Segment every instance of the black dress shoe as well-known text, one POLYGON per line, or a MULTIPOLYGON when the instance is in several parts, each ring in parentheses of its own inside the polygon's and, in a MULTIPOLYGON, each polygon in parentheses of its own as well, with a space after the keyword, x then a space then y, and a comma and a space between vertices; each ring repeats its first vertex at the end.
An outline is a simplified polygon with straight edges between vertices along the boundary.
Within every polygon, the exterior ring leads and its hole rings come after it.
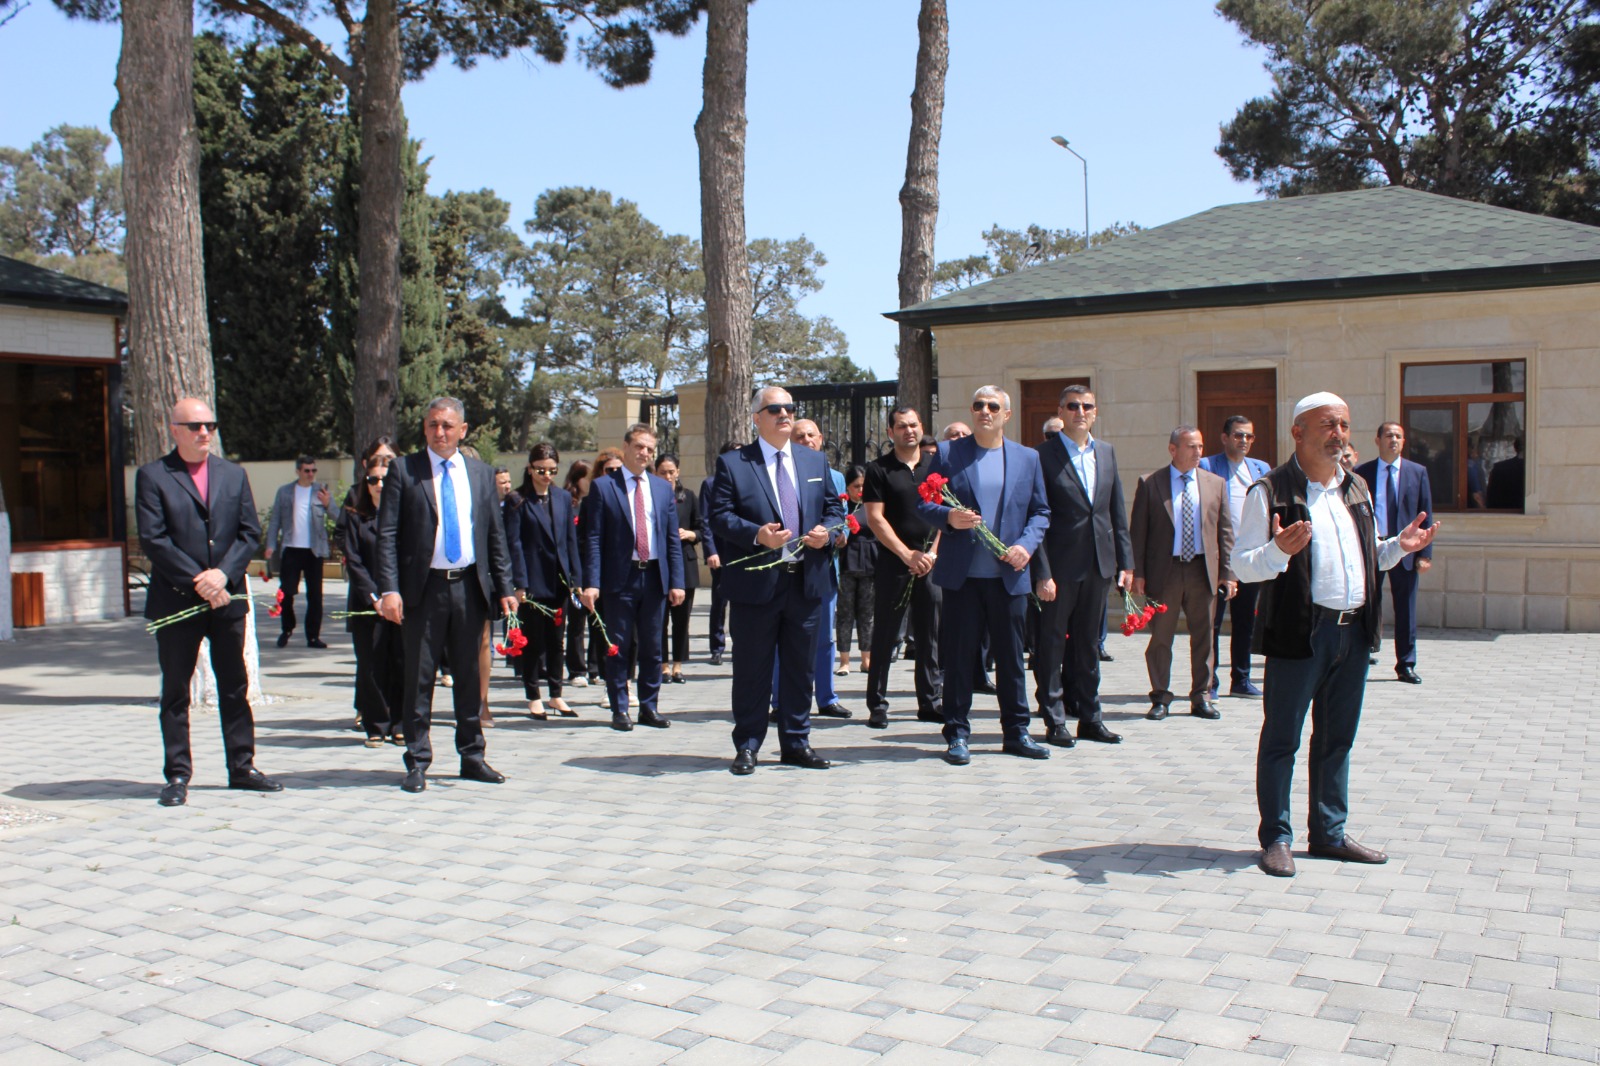
POLYGON ((228 785, 230 789, 268 793, 283 791, 283 785, 279 782, 267 777, 258 770, 253 768, 243 775, 230 775, 228 785))
POLYGON ((866 725, 870 728, 877 729, 887 729, 889 720, 887 710, 874 710, 870 712, 866 725))
POLYGON ((277 640, 277 647, 282 648, 286 646, 290 638, 290 632, 281 632, 277 640))
POLYGON ((1412 667, 1408 666, 1397 666, 1396 671, 1397 679, 1403 683, 1414 684, 1421 684, 1422 680, 1412 667))
POLYGON ((1046 743, 1056 746, 1066 748, 1074 747, 1076 743, 1070 731, 1065 725, 1048 727, 1046 734, 1046 743))
POLYGON ((1051 757, 1048 749, 1040 745, 1027 735, 1018 738, 1005 741, 1001 747, 1004 753, 1026 758, 1042 760, 1051 757))
POLYGON ((630 731, 634 728, 632 720, 625 714, 613 714, 611 722, 611 728, 618 731, 630 731))
POLYGON ((320 639, 310 639, 307 644, 308 648, 321 650, 325 650, 330 646, 320 639))
POLYGON ((748 775, 754 772, 756 765, 756 757, 755 752, 749 749, 740 749, 730 767, 730 772, 735 775, 748 775))
POLYGON ((506 777, 481 760, 462 764, 459 775, 461 779, 494 784, 505 783, 506 777))
POLYGON ((1077 732, 1078 740, 1088 740, 1102 743, 1115 744, 1121 742, 1122 737, 1106 728, 1102 722, 1080 723, 1077 732))
POLYGON ((165 807, 181 806, 186 804, 188 778, 177 777, 169 781, 159 794, 158 804, 165 807))
POLYGON ((804 768, 824 770, 831 767, 830 761, 820 756, 809 746, 805 746, 784 751, 779 761, 783 764, 804 768))
POLYGON ((670 682, 680 684, 686 683, 686 678, 681 674, 677 674, 671 675, 670 682))
POLYGON ((1104 644, 1098 647, 1098 658, 1100 662, 1110 662, 1114 661, 1114 657, 1106 651, 1104 644))
POLYGON ((423 769, 417 768, 408 771, 403 778, 401 786, 403 790, 409 793, 420 793, 426 789, 426 777, 423 769))
POLYGON ((670 727, 671 723, 659 714, 654 712, 641 712, 638 719, 638 724, 644 726, 654 728, 665 729, 670 727))
POLYGON ((1167 718, 1169 714, 1169 708, 1167 704, 1161 703, 1154 703, 1145 716, 1148 720, 1157 721, 1163 720, 1167 718))
POLYGON ((1369 666, 1378 665, 1378 660, 1376 656, 1369 655, 1368 662, 1369 666))
POLYGON ((723 657, 722 653, 712 653, 709 659, 709 664, 713 666, 718 666, 722 665, 723 657))
POLYGON ((934 711, 924 710, 919 710, 917 717, 918 721, 931 723, 944 724, 946 719, 943 713, 934 711))
POLYGON ((1367 864, 1385 864, 1389 859, 1385 853, 1369 848, 1346 836, 1338 845, 1311 845, 1307 850, 1314 857, 1367 864))
POLYGON ((985 674, 980 674, 973 684, 974 693, 997 694, 997 689, 992 679, 985 674))
POLYGON ((842 719, 849 719, 853 717, 852 712, 847 709, 837 702, 834 702, 819 708, 817 712, 819 716, 842 719))
POLYGON ((1263 872, 1276 877, 1293 877, 1296 871, 1290 844, 1286 842, 1277 842, 1264 849, 1258 862, 1258 866, 1263 872))
POLYGON ((1209 720, 1218 720, 1221 716, 1220 712, 1213 702, 1208 700, 1191 704, 1190 714, 1194 716, 1209 720))

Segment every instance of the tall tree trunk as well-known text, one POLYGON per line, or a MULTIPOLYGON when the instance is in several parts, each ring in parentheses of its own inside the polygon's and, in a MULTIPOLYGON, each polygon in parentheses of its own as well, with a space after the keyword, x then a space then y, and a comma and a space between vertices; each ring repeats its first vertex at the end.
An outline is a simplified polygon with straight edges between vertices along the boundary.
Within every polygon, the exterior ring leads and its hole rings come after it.
MULTIPOLYGON (((924 301, 931 296, 934 267, 934 242, 938 208, 938 158, 948 59, 948 20, 945 0, 922 0, 918 21, 919 44, 911 104, 912 118, 909 139, 905 182, 899 194, 902 213, 902 239, 899 274, 899 305, 902 309, 924 301)), ((933 366, 932 334, 928 330, 901 324, 899 328, 899 404, 913 406, 929 424, 932 418, 933 366)))
POLYGON ((125 249, 129 294, 128 343, 134 417, 133 455, 137 464, 153 461, 170 449, 168 422, 170 406, 183 395, 204 399, 215 411, 213 371, 205 297, 199 188, 199 150, 192 91, 193 7, 191 0, 124 0, 122 7, 122 44, 116 80, 119 98, 111 120, 122 149, 126 231, 125 249))
POLYGON ((747 257, 744 202, 748 25, 748 0, 708 0, 707 49, 703 75, 703 108, 694 127, 699 150, 708 358, 705 424, 706 470, 714 470, 721 443, 750 435, 749 397, 752 385, 753 297, 747 257))
POLYGON ((394 0, 368 0, 362 31, 358 108, 361 137, 357 309, 352 454, 359 454, 376 436, 396 434, 402 322, 400 235, 405 191, 402 158, 405 135, 401 104, 402 60, 399 18, 394 0))

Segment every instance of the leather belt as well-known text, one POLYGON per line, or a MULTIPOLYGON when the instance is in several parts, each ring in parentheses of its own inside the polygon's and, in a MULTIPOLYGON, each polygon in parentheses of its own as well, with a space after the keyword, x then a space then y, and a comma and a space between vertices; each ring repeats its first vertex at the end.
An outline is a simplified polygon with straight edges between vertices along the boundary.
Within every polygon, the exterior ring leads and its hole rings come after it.
POLYGON ((474 566, 466 566, 452 569, 431 569, 431 573, 449 582, 454 582, 462 579, 464 576, 473 571, 474 566))
POLYGON ((1338 611, 1316 604, 1312 604, 1312 617, 1314 623, 1326 620, 1338 626, 1344 626, 1354 624, 1362 615, 1365 607, 1358 607, 1342 611, 1338 611))
POLYGON ((645 570, 657 564, 658 560, 653 559, 644 561, 635 559, 631 561, 633 568, 640 570, 645 570))
POLYGON ((803 565, 799 562, 790 562, 784 564, 779 568, 782 572, 791 574, 800 572, 803 565))

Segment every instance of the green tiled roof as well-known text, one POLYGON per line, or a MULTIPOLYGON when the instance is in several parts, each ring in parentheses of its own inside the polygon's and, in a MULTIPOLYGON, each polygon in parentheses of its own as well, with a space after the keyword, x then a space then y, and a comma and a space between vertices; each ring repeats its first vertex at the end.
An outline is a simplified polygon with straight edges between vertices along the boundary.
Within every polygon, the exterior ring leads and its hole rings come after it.
POLYGON ((1600 281, 1600 228, 1398 187, 1386 187, 1222 206, 1079 253, 962 289, 886 316, 921 326, 961 323, 1441 291, 1456 291, 1600 281))
POLYGON ((0 255, 0 304, 8 304, 122 315, 127 309, 129 297, 123 292, 5 256, 0 255))

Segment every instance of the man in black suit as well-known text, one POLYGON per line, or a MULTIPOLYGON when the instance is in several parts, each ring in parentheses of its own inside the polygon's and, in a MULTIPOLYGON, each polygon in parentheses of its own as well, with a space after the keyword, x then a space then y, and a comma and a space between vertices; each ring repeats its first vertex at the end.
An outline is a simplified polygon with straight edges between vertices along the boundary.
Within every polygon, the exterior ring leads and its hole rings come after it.
POLYGON ((1047 727, 1046 743, 1070 748, 1075 742, 1065 722, 1068 714, 1078 719, 1078 738, 1114 744, 1122 739, 1104 726, 1098 693, 1100 678, 1099 634, 1112 581, 1124 591, 1132 585, 1132 551, 1124 499, 1113 447, 1091 436, 1097 413, 1095 395, 1082 385, 1070 385, 1060 394, 1058 412, 1065 429, 1038 446, 1051 518, 1042 549, 1033 555, 1031 566, 1036 595, 1041 604, 1040 638, 1032 659, 1038 705, 1047 727))
POLYGON ((209 640, 212 668, 216 678, 230 788, 264 792, 280 791, 282 786, 254 769, 254 731, 244 654, 247 601, 232 598, 243 592, 246 567, 260 542, 261 530, 247 476, 241 467, 209 453, 217 422, 207 402, 186 397, 175 404, 169 417, 176 448, 164 457, 139 468, 136 477, 136 514, 141 547, 152 566, 144 617, 157 620, 206 603, 212 609, 157 630, 158 657, 162 675, 159 719, 165 751, 165 786, 158 801, 164 806, 184 805, 192 769, 189 733, 190 686, 202 640, 209 640))
POLYGON ((817 452, 791 443, 796 405, 786 390, 769 387, 756 392, 751 413, 760 439, 745 448, 719 456, 711 488, 710 519, 724 564, 722 584, 731 609, 734 649, 732 700, 736 757, 730 769, 736 775, 752 774, 767 727, 775 656, 780 664, 778 723, 783 764, 823 770, 831 765, 809 746, 811 700, 820 604, 831 587, 829 541, 845 522, 842 504, 830 485, 826 460, 817 452))
POLYGON ((402 788, 408 792, 423 792, 432 758, 430 731, 434 676, 441 653, 447 648, 454 675, 453 694, 461 778, 494 784, 506 779, 487 764, 482 726, 479 653, 491 610, 513 615, 518 607, 498 495, 490 466, 461 454, 458 448, 467 431, 463 404, 453 397, 438 397, 426 409, 423 428, 428 447, 393 464, 383 487, 378 520, 377 586, 382 592, 378 610, 385 619, 402 626, 405 666, 402 711, 407 750, 402 788))

